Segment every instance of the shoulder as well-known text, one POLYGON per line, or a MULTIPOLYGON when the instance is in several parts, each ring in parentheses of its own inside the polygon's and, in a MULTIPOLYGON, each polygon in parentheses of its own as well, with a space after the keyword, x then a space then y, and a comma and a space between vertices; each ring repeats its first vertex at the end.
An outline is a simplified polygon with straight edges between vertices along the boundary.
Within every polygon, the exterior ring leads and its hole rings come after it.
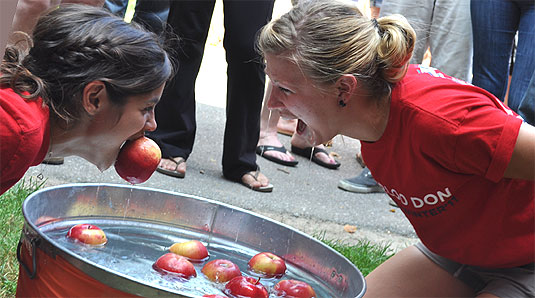
POLYGON ((457 127, 463 125, 468 118, 475 118, 497 117, 504 118, 510 116, 516 117, 517 115, 507 107, 492 94, 480 88, 455 78, 446 75, 437 69, 420 65, 411 65, 406 76, 394 89, 393 97, 396 96, 403 106, 411 106, 419 110, 425 115, 444 123, 448 123, 457 127))
POLYGON ((2 141, 0 144, 0 157, 2 176, 10 172, 15 171, 18 166, 23 167, 38 164, 42 154, 43 158, 49 143, 49 115, 48 108, 45 106, 40 98, 33 100, 26 100, 14 92, 10 89, 0 89, 0 117, 2 120, 0 123, 0 137, 2 141))
POLYGON ((47 106, 43 104, 42 98, 32 99, 25 99, 16 93, 11 89, 0 89, 0 109, 3 114, 2 126, 10 126, 14 129, 18 129, 22 133, 31 131, 40 128, 44 119, 48 119, 49 114, 47 106))

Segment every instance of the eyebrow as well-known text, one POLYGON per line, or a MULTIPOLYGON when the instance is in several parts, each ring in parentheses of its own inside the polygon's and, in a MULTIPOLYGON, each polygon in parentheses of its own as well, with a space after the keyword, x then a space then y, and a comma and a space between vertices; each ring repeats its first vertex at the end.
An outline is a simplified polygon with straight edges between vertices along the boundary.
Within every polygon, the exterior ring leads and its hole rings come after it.
POLYGON ((148 103, 158 103, 160 100, 160 98, 156 97, 154 97, 150 99, 149 98, 148 103))

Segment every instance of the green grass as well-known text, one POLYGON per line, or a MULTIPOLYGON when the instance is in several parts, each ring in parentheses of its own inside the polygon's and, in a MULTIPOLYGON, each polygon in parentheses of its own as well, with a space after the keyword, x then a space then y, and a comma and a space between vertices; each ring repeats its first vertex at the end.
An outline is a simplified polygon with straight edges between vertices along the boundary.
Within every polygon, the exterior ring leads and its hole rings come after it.
MULTIPOLYGON (((1 282, 0 293, 0 297, 15 297, 18 274, 18 262, 16 258, 16 249, 24 221, 21 208, 23 200, 30 194, 43 186, 44 181, 38 182, 30 180, 26 181, 23 180, 0 196, 0 240, 0 275, 1 282)), ((328 245, 340 253, 357 266, 364 276, 368 274, 374 269, 393 255, 388 244, 384 245, 377 245, 365 240, 360 241, 356 244, 350 245, 340 241, 326 239, 324 235, 314 235, 314 237, 328 245)))
POLYGON ((0 293, 0 297, 15 297, 18 274, 18 262, 16 258, 16 249, 20 236, 24 221, 22 213, 22 203, 27 196, 43 186, 44 181, 36 181, 31 179, 28 181, 23 180, 0 196, 0 261, 0 278, 1 282, 0 293))
POLYGON ((359 240, 356 244, 350 245, 341 241, 325 239, 323 235, 315 236, 315 237, 341 254, 354 264, 361 272, 365 277, 378 266, 395 254, 390 249, 390 244, 379 245, 374 244, 366 240, 359 240))

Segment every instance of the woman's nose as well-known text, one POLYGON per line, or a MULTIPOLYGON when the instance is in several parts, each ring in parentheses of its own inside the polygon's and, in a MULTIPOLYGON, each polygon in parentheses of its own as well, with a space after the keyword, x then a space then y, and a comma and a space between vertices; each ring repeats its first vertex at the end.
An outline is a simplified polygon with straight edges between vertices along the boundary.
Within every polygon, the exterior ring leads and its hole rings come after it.
POLYGON ((147 131, 151 131, 151 132, 156 130, 157 126, 157 124, 155 118, 154 111, 147 120, 145 124, 144 130, 147 131))
POLYGON ((268 98, 267 106, 270 110, 271 109, 283 108, 284 106, 280 100, 279 99, 279 95, 280 91, 275 87, 273 87, 268 98))

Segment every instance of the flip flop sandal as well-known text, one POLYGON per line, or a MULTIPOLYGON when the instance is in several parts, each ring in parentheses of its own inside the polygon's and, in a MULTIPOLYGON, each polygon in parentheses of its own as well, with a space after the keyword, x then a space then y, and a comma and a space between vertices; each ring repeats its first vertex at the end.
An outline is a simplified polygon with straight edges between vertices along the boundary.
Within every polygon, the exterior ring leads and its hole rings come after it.
POLYGON ((328 155, 327 151, 321 148, 313 147, 298 148, 298 147, 292 145, 291 148, 291 152, 295 154, 312 160, 312 162, 329 169, 336 169, 342 165, 338 162, 336 160, 334 164, 324 162, 320 159, 316 157, 316 153, 323 153, 328 155))
POLYGON ((187 161, 182 157, 179 157, 179 160, 177 161, 173 158, 168 159, 176 164, 176 166, 174 170, 170 170, 162 168, 163 167, 158 166, 156 170, 157 172, 170 176, 179 178, 183 178, 185 177, 185 173, 178 172, 177 170, 179 165, 187 161))
MULTIPOLYGON (((262 192, 272 192, 273 188, 273 186, 271 183, 266 186, 254 187, 246 183, 242 180, 241 179, 241 183, 245 186, 255 191, 262 192)), ((258 169, 257 171, 253 171, 243 174, 245 175, 249 175, 253 177, 257 182, 258 180, 258 176, 260 172, 258 169)))
POLYGON ((261 145, 256 147, 256 153, 261 156, 271 161, 282 165, 289 166, 295 166, 299 163, 298 162, 297 160, 289 161, 283 160, 269 155, 265 155, 266 152, 271 151, 277 151, 286 154, 287 152, 286 148, 284 146, 278 147, 266 145, 261 145))
POLYGON ((43 164, 56 165, 62 165, 64 162, 64 158, 62 157, 51 157, 49 158, 45 158, 42 162, 43 164))

